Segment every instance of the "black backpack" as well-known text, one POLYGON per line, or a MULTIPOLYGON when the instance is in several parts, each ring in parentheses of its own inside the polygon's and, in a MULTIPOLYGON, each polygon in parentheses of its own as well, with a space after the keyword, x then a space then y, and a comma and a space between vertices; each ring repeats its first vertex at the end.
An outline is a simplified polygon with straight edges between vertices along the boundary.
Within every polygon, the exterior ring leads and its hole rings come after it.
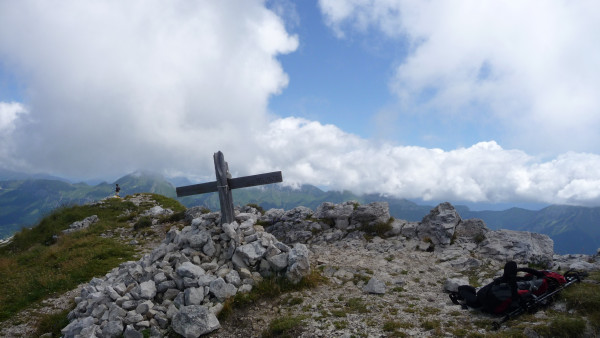
POLYGON ((464 306, 478 309, 494 314, 503 314, 513 310, 519 307, 524 307, 538 297, 553 291, 567 282, 564 276, 554 272, 537 270, 529 268, 517 268, 516 262, 508 262, 505 266, 503 276, 497 278, 491 283, 483 287, 477 291, 474 287, 467 285, 459 286, 457 293, 451 293, 450 297, 453 302, 464 306), (526 272, 527 274, 523 277, 518 277, 517 272, 526 272))

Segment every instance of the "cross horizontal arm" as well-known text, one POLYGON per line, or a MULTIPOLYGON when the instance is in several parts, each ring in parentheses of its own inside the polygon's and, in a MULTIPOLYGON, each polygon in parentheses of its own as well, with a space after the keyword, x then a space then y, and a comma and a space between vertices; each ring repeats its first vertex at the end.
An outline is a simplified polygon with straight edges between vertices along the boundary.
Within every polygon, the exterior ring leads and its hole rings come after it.
POLYGON ((282 175, 281 171, 274 172, 261 174, 241 177, 232 179, 228 179, 229 187, 231 189, 235 189, 269 184, 282 182, 282 175))
POLYGON ((182 197, 196 194, 200 194, 214 192, 218 192, 217 182, 215 181, 199 184, 184 186, 176 188, 177 197, 182 197))
MULTIPOLYGON (((269 184, 282 182, 282 175, 281 171, 248 176, 230 179, 227 180, 230 189, 235 189, 269 184)), ((177 197, 181 197, 198 194, 214 192, 218 192, 217 181, 185 186, 176 188, 177 197)))

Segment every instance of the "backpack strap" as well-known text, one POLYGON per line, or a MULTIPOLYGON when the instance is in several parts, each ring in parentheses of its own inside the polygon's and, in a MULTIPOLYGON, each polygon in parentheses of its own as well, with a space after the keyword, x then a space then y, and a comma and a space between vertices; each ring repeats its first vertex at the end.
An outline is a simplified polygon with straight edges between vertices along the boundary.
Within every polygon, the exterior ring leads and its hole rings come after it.
POLYGON ((538 270, 531 268, 523 267, 525 268, 519 268, 518 267, 517 272, 525 272, 530 274, 538 278, 542 278, 546 276, 545 275, 543 271, 538 270))
POLYGON ((517 273, 519 270, 515 261, 510 261, 505 264, 503 277, 497 279, 505 283, 510 287, 513 301, 520 301, 520 296, 518 292, 517 277, 517 273))

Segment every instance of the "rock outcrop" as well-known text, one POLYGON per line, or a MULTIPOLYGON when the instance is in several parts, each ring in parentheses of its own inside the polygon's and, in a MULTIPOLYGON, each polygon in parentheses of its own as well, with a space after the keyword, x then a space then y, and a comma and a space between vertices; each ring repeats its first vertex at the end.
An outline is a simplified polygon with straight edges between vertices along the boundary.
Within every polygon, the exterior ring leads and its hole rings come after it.
POLYGON ((487 232, 485 239, 480 245, 478 252, 483 255, 491 257, 497 260, 501 260, 506 261, 513 260, 520 263, 531 263, 541 265, 550 266, 554 256, 553 245, 553 240, 546 235, 542 234, 520 231, 502 230, 487 232))
MULTIPOLYGON (((372 203, 362 206, 354 201, 338 204, 324 203, 314 211, 304 206, 289 210, 271 209, 261 215, 255 208, 245 207, 237 211, 235 223, 219 224, 220 213, 208 213, 202 208, 192 208, 186 211, 187 226, 169 231, 161 244, 137 262, 125 262, 102 278, 95 278, 82 288, 80 296, 75 299, 77 307, 68 315, 71 322, 63 331, 64 336, 135 337, 145 330, 154 336, 163 336, 168 328, 185 337, 196 337, 218 330, 221 325, 216 316, 223 308, 224 301, 240 292, 249 292, 262 278, 273 275, 284 276, 295 283, 310 272, 309 256, 316 252, 331 260, 323 272, 334 284, 357 288, 365 294, 390 297, 390 289, 400 293, 405 283, 417 287, 420 283, 416 277, 408 280, 401 277, 410 270, 422 276, 446 276, 446 283, 438 289, 454 289, 468 282, 465 275, 474 276, 480 285, 487 284, 506 260, 514 260, 521 264, 536 263, 563 269, 574 268, 586 270, 599 269, 598 259, 592 262, 581 255, 558 256, 553 254, 553 243, 548 236, 532 233, 506 230, 490 231, 480 219, 463 220, 451 204, 442 202, 419 222, 390 219, 387 203, 372 203), (337 269, 333 263, 341 263, 351 259, 352 265, 337 269), (371 276, 367 271, 376 266, 378 272, 371 276)), ((443 308, 443 298, 433 292, 425 297, 443 308)), ((168 215, 169 211, 156 208, 150 216, 168 215)))
POLYGON ((498 261, 514 260, 521 264, 531 263, 549 265, 553 260, 553 241, 546 235, 521 231, 500 230, 496 231, 489 230, 481 219, 471 219, 463 220, 453 206, 449 203, 443 203, 437 206, 419 222, 409 222, 402 220, 394 220, 390 218, 387 203, 379 202, 361 206, 352 201, 339 204, 326 202, 319 206, 316 212, 304 207, 298 207, 288 211, 273 209, 268 211, 260 218, 261 224, 265 224, 266 230, 285 243, 299 242, 308 244, 331 243, 345 238, 362 237, 366 226, 372 226, 376 224, 389 224, 389 228, 383 237, 393 238, 399 236, 408 241, 407 245, 425 251, 438 251, 446 262, 450 256, 460 257, 460 264, 464 264, 468 261, 467 267, 478 267, 481 259, 492 259, 498 261), (480 260, 471 257, 476 254, 480 260))
MULTIPOLYGON (((128 337, 141 336, 141 331, 147 329, 158 335, 170 325, 174 331, 185 337, 197 337, 219 328, 220 324, 216 317, 223 307, 222 302, 240 292, 249 292, 256 283, 266 276, 279 275, 286 276, 295 283, 310 272, 309 251, 304 244, 286 245, 255 224, 259 215, 254 209, 252 213, 238 213, 235 223, 218 225, 219 213, 203 214, 192 208, 187 214, 197 216, 192 219, 191 225, 180 230, 170 229, 161 245, 136 262, 127 262, 114 269, 103 278, 95 278, 82 288, 80 296, 75 299, 76 308, 69 313, 70 324, 62 330, 64 337, 86 336, 118 337, 122 335, 128 337)), ((152 214, 164 215, 169 213, 161 209, 154 209, 152 214)))
POLYGON ((419 239, 430 241, 435 245, 441 244, 443 245, 447 245, 451 243, 456 227, 460 224, 461 218, 451 204, 446 202, 438 205, 427 215, 423 219, 416 229, 419 239))
POLYGON ((77 221, 70 224, 68 229, 63 230, 63 233, 70 233, 76 231, 82 230, 97 222, 98 222, 99 219, 97 215, 93 215, 86 218, 81 221, 77 221))

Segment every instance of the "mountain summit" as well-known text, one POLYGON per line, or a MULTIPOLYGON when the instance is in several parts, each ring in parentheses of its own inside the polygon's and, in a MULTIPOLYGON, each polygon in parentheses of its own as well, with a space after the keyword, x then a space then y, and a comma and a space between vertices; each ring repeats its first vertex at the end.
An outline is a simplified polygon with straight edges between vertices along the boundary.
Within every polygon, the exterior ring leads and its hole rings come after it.
MULTIPOLYGON (((58 207, 66 205, 90 203, 114 194, 115 183, 121 186, 121 196, 145 192, 175 197, 175 185, 159 174, 143 171, 137 171, 116 180, 113 184, 103 183, 93 186, 82 183, 73 184, 60 180, 38 179, 31 178, 25 179, 0 181, 0 238, 6 238, 24 226, 31 226, 43 216, 58 207)), ((555 242, 555 251, 562 254, 571 253, 595 254, 600 245, 600 229, 597 225, 600 221, 600 207, 552 206, 537 211, 518 208, 513 208, 501 211, 473 211, 463 206, 455 207, 465 218, 481 218, 491 230, 504 229, 523 231, 531 231, 549 235, 555 242)), ((323 191, 315 186, 305 185, 295 188, 276 184, 268 186, 236 190, 232 191, 235 205, 258 204, 266 209, 273 208, 292 209, 299 205, 314 209, 324 202, 341 203, 347 201, 356 201, 360 203, 383 201, 388 203, 391 216, 409 221, 419 221, 433 206, 420 205, 405 199, 391 198, 377 194, 357 195, 347 191, 323 191)), ((178 200, 187 207, 202 206, 212 210, 219 210, 219 199, 216 193, 183 197, 178 200)), ((189 181, 178 178, 176 182, 189 184, 189 181)))
MULTIPOLYGON (((329 336, 348 336, 357 331, 369 336, 396 335, 428 336, 448 333, 458 336, 486 334, 492 322, 487 315, 462 310, 451 302, 445 292, 455 290, 458 285, 485 285, 498 275, 507 260, 513 260, 523 266, 534 264, 561 271, 573 268, 592 272, 600 269, 600 256, 553 255, 552 240, 546 235, 508 230, 489 230, 481 220, 463 218, 450 203, 443 203, 435 207, 417 223, 391 218, 387 202, 358 203, 354 202, 335 203, 325 202, 314 210, 300 205, 290 210, 278 209, 261 210, 258 206, 245 206, 237 209, 235 222, 220 224, 220 214, 198 206, 182 211, 178 203, 157 195, 142 195, 111 199, 95 204, 101 216, 85 218, 61 227, 70 230, 52 237, 56 243, 45 244, 55 257, 60 254, 56 248, 78 238, 96 234, 102 239, 128 243, 145 253, 139 260, 122 263, 103 276, 93 278, 79 289, 62 333, 64 337, 89 336, 164 336, 171 331, 190 338, 208 334, 212 337, 259 337, 278 332, 300 337, 329 336), (118 224, 106 224, 106 217, 112 217, 118 224), (275 329, 285 319, 287 324, 283 329, 275 329)), ((600 332, 600 327, 594 321, 600 303, 591 299, 593 311, 588 313, 582 305, 567 305, 573 295, 565 294, 567 302, 557 302, 553 309, 528 318, 525 325, 501 327, 500 335, 535 334, 546 336, 548 326, 577 337, 584 332, 600 332)), ((597 284, 576 286, 578 294, 598 294, 597 284)))

